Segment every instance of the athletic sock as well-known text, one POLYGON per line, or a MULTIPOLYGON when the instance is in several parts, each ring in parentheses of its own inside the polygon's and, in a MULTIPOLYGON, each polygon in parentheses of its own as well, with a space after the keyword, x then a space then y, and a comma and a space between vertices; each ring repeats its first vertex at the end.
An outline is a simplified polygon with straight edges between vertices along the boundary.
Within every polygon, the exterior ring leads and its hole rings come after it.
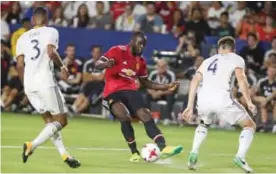
POLYGON ((147 134, 150 138, 154 140, 154 141, 157 145, 161 151, 166 147, 166 143, 164 138, 161 132, 155 123, 153 119, 152 119, 149 121, 144 123, 145 129, 147 134))
POLYGON ((32 145, 33 149, 34 149, 45 142, 49 139, 57 132, 62 129, 62 127, 60 123, 56 121, 51 123, 50 123, 46 125, 46 126, 40 133, 37 138, 36 138, 32 141, 32 145))
POLYGON ((204 125, 199 124, 196 129, 195 132, 194 136, 192 149, 191 152, 194 153, 198 154, 199 150, 200 147, 202 143, 207 136, 208 131, 207 127, 203 126, 204 125))
POLYGON ((59 132, 56 132, 51 138, 52 141, 55 146, 58 150, 60 154, 62 157, 67 156, 69 156, 69 154, 64 146, 60 130, 59 132))
POLYGON ((139 151, 137 149, 137 145, 135 140, 134 131, 133 126, 132 128, 131 122, 127 121, 122 121, 121 124, 121 130, 124 137, 127 142, 132 154, 137 153, 139 154, 139 151))
POLYGON ((239 139, 239 146, 238 151, 236 155, 238 157, 242 159, 244 159, 247 152, 252 142, 254 135, 254 130, 251 128, 244 128, 241 133, 239 139))

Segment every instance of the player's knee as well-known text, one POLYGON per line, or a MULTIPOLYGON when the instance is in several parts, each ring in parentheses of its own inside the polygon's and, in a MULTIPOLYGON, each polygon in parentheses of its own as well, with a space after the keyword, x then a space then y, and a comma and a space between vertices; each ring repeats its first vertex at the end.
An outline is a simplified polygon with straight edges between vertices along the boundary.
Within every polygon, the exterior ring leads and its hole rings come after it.
POLYGON ((16 89, 12 89, 10 93, 10 96, 14 97, 17 96, 18 92, 18 90, 16 89))
POLYGON ((60 114, 53 116, 53 120, 56 121, 58 121, 62 127, 63 129, 68 123, 67 118, 65 113, 61 113, 63 114, 60 114))
POLYGON ((206 128, 210 128, 208 127, 212 124, 208 124, 206 123, 202 120, 200 120, 200 125, 206 128))
POLYGON ((256 126, 255 122, 251 119, 247 119, 243 121, 243 128, 250 128, 254 130, 255 131, 256 130, 256 126))
POLYGON ((152 118, 151 114, 149 109, 144 108, 140 108, 142 109, 137 110, 136 114, 140 120, 144 123, 150 121, 152 118))

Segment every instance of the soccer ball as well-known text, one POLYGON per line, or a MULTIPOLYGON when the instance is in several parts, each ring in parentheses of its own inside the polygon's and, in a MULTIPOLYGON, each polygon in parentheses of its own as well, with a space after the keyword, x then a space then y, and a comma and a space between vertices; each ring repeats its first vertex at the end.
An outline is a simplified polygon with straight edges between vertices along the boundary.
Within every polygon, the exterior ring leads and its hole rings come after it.
POLYGON ((144 145, 141 151, 141 155, 143 159, 147 162, 154 162, 158 160, 160 156, 160 150, 157 145, 150 143, 145 145, 144 145))

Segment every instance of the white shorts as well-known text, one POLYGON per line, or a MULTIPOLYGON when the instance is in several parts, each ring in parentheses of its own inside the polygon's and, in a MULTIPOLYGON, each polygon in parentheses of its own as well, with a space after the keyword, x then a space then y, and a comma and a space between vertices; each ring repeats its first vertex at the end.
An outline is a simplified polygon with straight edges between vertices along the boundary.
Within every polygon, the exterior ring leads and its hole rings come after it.
POLYGON ((53 115, 55 115, 68 112, 67 111, 67 108, 65 104, 65 100, 60 90, 57 86, 53 86, 55 87, 49 87, 43 88, 37 91, 26 91, 26 94, 30 102, 37 112, 42 113, 49 112, 53 115))
POLYGON ((214 106, 214 103, 210 102, 208 103, 210 104, 205 103, 204 106, 200 105, 198 105, 198 114, 200 118, 204 123, 205 124, 211 124, 215 118, 219 118, 221 120, 225 121, 231 125, 233 125, 237 124, 241 121, 247 119, 251 119, 251 118, 245 108, 239 103, 235 100, 231 100, 231 103, 227 102, 224 102, 229 104, 225 105, 226 106, 220 105, 214 106))

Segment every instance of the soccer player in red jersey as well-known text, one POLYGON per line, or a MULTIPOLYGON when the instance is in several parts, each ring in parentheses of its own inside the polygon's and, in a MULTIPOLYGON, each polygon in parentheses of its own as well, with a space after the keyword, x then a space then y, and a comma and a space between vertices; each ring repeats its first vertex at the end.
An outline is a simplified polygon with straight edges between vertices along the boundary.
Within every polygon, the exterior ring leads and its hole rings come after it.
POLYGON ((96 67, 100 69, 106 69, 105 78, 104 98, 103 105, 108 108, 113 115, 121 122, 121 130, 127 142, 132 154, 130 161, 135 162, 139 161, 141 158, 136 146, 133 128, 131 124, 132 117, 136 117, 144 123, 145 129, 148 136, 157 144, 161 151, 161 157, 166 158, 177 154, 181 152, 183 148, 182 146, 178 146, 174 147, 166 145, 166 142, 164 137, 152 118, 150 111, 147 107, 145 102, 141 94, 138 90, 135 82, 138 78, 142 86, 150 89, 161 90, 170 90, 174 91, 179 85, 178 81, 170 84, 159 84, 148 80, 147 75, 146 62, 141 56, 146 45, 147 39, 144 33, 140 32, 135 32, 132 37, 130 43, 127 45, 121 45, 115 46, 108 50, 96 63, 96 67))

